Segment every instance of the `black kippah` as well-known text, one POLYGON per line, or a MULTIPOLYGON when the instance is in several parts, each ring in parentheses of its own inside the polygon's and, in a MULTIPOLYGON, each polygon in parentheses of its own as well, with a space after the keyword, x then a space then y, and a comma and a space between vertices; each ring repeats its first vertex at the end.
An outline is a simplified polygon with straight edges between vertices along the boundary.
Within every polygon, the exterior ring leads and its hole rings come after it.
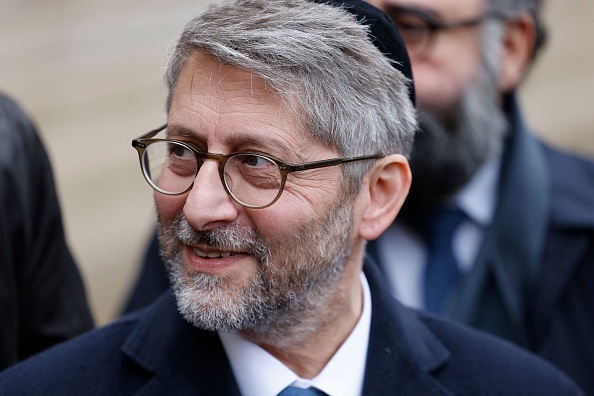
POLYGON ((415 93, 411 65, 405 44, 396 26, 393 22, 385 13, 366 2, 361 0, 310 0, 312 1, 344 9, 355 15, 359 23, 369 26, 372 42, 381 52, 392 60, 394 67, 404 74, 410 80, 409 89, 409 96, 414 106, 415 103, 415 93))

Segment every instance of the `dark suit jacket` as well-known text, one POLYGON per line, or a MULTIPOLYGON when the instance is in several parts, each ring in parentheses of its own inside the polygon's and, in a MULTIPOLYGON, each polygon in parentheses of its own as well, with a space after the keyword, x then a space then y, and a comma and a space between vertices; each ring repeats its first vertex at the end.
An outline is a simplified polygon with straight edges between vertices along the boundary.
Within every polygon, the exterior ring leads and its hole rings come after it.
MULTIPOLYGON (((552 148, 534 138, 524 125, 515 98, 512 94, 506 101, 506 111, 511 128, 502 162, 498 202, 493 221, 488 228, 472 270, 463 279, 450 303, 445 315, 458 321, 500 336, 527 348, 548 359, 568 374, 589 394, 594 393, 594 163, 552 148)), ((368 252, 377 259, 375 243, 369 243, 368 252)))
POLYGON ((81 278, 66 244, 51 168, 44 148, 34 127, 16 103, 0 93, 0 370, 48 347, 92 329, 93 325, 81 278))
MULTIPOLYGON (((232 370, 216 333, 197 329, 184 321, 178 312, 171 291, 167 293, 146 309, 132 314, 107 327, 91 332, 30 359, 0 374, 0 395, 35 395, 39 394, 106 395, 150 394, 167 395, 240 395, 232 370)), ((418 313, 397 303, 380 283, 381 276, 375 266, 367 266, 366 271, 372 295, 372 322, 363 393, 367 395, 397 394, 402 395, 573 395, 581 393, 571 381, 550 365, 530 354, 498 339, 441 319, 418 313)))

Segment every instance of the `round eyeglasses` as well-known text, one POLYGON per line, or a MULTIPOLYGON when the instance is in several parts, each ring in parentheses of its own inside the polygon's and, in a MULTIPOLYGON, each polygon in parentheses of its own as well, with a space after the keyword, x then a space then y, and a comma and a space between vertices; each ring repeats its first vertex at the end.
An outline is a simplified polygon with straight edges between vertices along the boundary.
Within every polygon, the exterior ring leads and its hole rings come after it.
POLYGON ((410 54, 419 55, 425 54, 431 47, 437 33, 444 31, 476 26, 488 19, 504 19, 505 17, 502 13, 488 12, 482 15, 472 18, 465 19, 446 22, 438 19, 431 13, 425 9, 413 7, 389 6, 385 11, 395 23, 399 30, 405 42, 407 48, 410 54))
POLYGON ((289 173, 337 165, 349 162, 382 158, 382 154, 348 158, 338 158, 299 164, 291 164, 259 152, 239 152, 226 155, 210 153, 198 150, 188 143, 176 140, 152 138, 167 127, 165 125, 133 140, 132 145, 138 152, 142 172, 146 180, 154 190, 167 195, 180 195, 190 191, 201 166, 205 160, 217 160, 220 178, 227 193, 234 201, 245 207, 256 209, 269 207, 277 201, 281 195, 289 173))

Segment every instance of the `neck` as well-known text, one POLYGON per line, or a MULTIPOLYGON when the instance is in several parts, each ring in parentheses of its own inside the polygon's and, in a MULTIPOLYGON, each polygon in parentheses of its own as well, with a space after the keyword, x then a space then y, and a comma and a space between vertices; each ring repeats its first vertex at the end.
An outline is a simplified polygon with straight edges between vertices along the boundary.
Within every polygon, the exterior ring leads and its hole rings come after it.
MULTIPOLYGON (((358 322, 363 308, 363 292, 360 277, 361 265, 353 265, 349 262, 341 279, 327 300, 314 311, 307 311, 298 325, 287 328, 268 331, 260 329, 256 330, 243 330, 241 333, 245 338, 258 345, 277 358, 301 378, 311 379, 319 374, 348 337, 358 322)), ((362 252, 358 262, 362 263, 362 252)))

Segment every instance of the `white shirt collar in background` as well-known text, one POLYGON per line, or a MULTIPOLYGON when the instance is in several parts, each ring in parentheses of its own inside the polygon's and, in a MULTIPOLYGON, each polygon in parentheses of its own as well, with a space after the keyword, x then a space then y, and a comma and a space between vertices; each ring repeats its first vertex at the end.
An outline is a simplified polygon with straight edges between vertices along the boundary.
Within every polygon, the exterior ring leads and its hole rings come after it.
POLYGON ((501 163, 501 158, 496 158, 485 163, 466 186, 457 194, 454 200, 456 204, 471 220, 484 227, 491 223, 495 211, 498 195, 498 186, 501 163))

